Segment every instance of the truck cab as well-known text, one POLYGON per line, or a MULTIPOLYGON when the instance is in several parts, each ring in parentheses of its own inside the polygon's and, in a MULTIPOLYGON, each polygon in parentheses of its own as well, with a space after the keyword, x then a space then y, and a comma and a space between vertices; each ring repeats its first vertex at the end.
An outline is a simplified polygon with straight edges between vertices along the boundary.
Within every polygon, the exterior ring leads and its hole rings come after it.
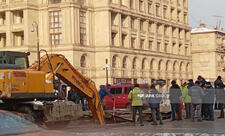
POLYGON ((23 52, 9 51, 0 51, 0 69, 26 69, 29 67, 29 63, 28 56, 30 55, 29 51, 28 53, 23 52))

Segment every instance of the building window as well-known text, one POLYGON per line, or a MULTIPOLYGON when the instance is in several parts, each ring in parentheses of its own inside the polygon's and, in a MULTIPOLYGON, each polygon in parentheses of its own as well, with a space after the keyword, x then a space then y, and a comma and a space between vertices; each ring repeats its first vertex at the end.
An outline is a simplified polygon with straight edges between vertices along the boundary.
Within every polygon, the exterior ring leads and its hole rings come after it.
POLYGON ((87 44, 87 40, 86 27, 86 12, 82 11, 80 11, 80 44, 84 45, 87 44))
POLYGON ((157 35, 160 35, 160 25, 159 23, 156 27, 156 31, 157 35))
POLYGON ((132 69, 136 69, 137 65, 136 67, 136 59, 138 58, 134 58, 133 61, 132 65, 132 69))
POLYGON ((142 20, 140 20, 140 31, 142 31, 143 33, 144 29, 144 21, 142 20))
POLYGON ((51 11, 50 14, 50 44, 52 45, 56 45, 61 44, 62 38, 62 20, 61 11, 51 11))
POLYGON ((181 22, 181 17, 180 19, 181 15, 181 11, 178 11, 177 16, 177 21, 180 22, 181 22))
POLYGON ((126 37, 126 35, 124 34, 122 34, 122 47, 125 47, 126 37))
POLYGON ((148 14, 151 14, 151 12, 152 6, 151 8, 152 4, 152 3, 149 2, 148 5, 148 14))
POLYGON ((14 35, 13 40, 14 38, 14 46, 23 46, 24 44, 24 32, 14 32, 13 35, 14 35))
POLYGON ((50 0, 50 4, 54 4, 61 3, 61 0, 50 0))
POLYGON ((185 47, 185 56, 187 56, 188 52, 188 47, 185 47))
POLYGON ((158 5, 156 5, 156 16, 159 17, 160 17, 160 6, 158 5))
POLYGON ((174 8, 171 8, 171 19, 174 20, 176 19, 174 19, 175 9, 174 8))
POLYGON ((157 44, 157 51, 160 52, 161 44, 159 41, 157 44))
POLYGON ((152 32, 153 23, 151 22, 150 21, 148 28, 148 32, 152 32))
POLYGON ((180 48, 182 48, 182 44, 179 44, 179 49, 178 47, 179 52, 178 50, 179 54, 181 54, 182 49, 180 48))
POLYGON ((140 11, 144 11, 144 1, 143 0, 139 0, 139 9, 140 11))
POLYGON ((5 12, 0 12, 0 25, 4 25, 6 22, 5 12))
POLYGON ((164 51, 166 54, 167 52, 167 50, 168 44, 165 44, 164 51))
POLYGON ((117 68, 117 56, 113 56, 112 61, 112 68, 117 68))
POLYGON ((149 50, 152 50, 152 43, 154 42, 150 41, 149 42, 149 50))
POLYGON ((13 20, 14 24, 19 24, 23 23, 23 11, 21 10, 17 10, 19 11, 14 11, 13 14, 13 20))
POLYGON ((116 25, 116 18, 117 14, 113 12, 111 12, 111 19, 112 25, 116 25))
POLYGON ((0 33, 0 47, 5 47, 6 45, 6 33, 2 33, 1 35, 0 33))
POLYGON ((85 68, 86 66, 86 59, 85 55, 82 55, 81 59, 80 60, 80 66, 81 68, 85 68))
POLYGON ((116 33, 112 33, 112 45, 115 46, 116 40, 116 33))
POLYGON ((87 73, 86 68, 85 70, 86 66, 86 56, 84 55, 82 55, 80 61, 81 73, 84 75, 88 74, 87 73))
POLYGON ((134 9, 134 0, 130 0, 130 8, 133 9, 134 9))
POLYGON ((186 25, 188 21, 187 20, 187 13, 184 13, 184 22, 186 25))
POLYGON ((121 18, 121 23, 122 27, 127 27, 126 21, 127 17, 128 16, 122 15, 121 18))
POLYGON ((163 9, 163 18, 167 18, 167 8, 166 5, 163 9))
POLYGON ((175 53, 174 49, 175 50, 176 43, 173 43, 172 45, 172 49, 171 53, 174 54, 175 53))
POLYGON ((124 57, 123 59, 123 63, 122 68, 127 68, 127 57, 124 57))
POLYGON ((176 38, 176 28, 172 28, 172 37, 175 38, 176 38))
POLYGON ((165 26, 164 29, 164 35, 167 37, 169 37, 169 26, 165 26))
POLYGON ((131 48, 135 48, 135 44, 136 40, 135 38, 131 38, 131 48))
POLYGON ((144 42, 145 42, 142 38, 140 41, 140 49, 144 49, 144 42))

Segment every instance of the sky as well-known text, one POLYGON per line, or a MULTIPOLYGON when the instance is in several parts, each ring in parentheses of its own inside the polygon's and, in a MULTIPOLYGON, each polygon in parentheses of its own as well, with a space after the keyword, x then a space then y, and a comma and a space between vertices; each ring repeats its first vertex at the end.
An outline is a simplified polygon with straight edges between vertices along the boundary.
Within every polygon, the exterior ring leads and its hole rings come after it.
POLYGON ((207 27, 209 27, 217 25, 219 26, 220 22, 219 20, 221 20, 221 27, 225 28, 225 0, 189 0, 189 25, 194 28, 199 26, 200 23, 202 23, 206 24, 207 27))

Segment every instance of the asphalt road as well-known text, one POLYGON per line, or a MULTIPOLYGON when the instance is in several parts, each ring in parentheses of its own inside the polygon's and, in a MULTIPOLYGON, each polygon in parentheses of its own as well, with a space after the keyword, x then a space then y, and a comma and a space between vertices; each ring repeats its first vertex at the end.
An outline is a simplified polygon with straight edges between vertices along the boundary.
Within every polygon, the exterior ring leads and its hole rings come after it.
POLYGON ((85 120, 74 122, 68 124, 54 125, 49 129, 43 129, 37 132, 27 133, 21 134, 18 136, 107 136, 137 136, 142 135, 140 136, 153 135, 187 135, 187 136, 192 135, 206 135, 217 134, 224 135, 225 133, 225 119, 216 119, 215 121, 211 121, 193 122, 190 120, 175 121, 171 122, 170 120, 166 120, 164 121, 164 125, 153 126, 150 122, 146 122, 145 121, 144 126, 132 126, 132 124, 128 122, 124 123, 114 124, 107 124, 104 126, 102 126, 95 124, 89 120, 85 120))
MULTIPOLYGON (((10 134, 16 134, 16 136, 140 136, 155 135, 159 136, 164 135, 162 136, 171 135, 169 136, 178 135, 185 135, 189 136, 193 135, 200 135, 204 136, 210 134, 216 134, 225 135, 225 119, 216 119, 215 121, 211 121, 193 122, 190 120, 175 121, 171 122, 170 120, 164 120, 164 124, 155 126, 151 125, 151 122, 144 121, 144 126, 133 126, 131 122, 117 123, 113 123, 112 121, 108 121, 106 125, 102 126, 95 123, 89 118, 84 118, 80 120, 68 122, 53 124, 49 125, 48 127, 44 126, 39 126, 16 115, 8 112, 0 111, 0 136, 10 134)), ((215 116, 218 116, 218 111, 217 111, 215 116)))

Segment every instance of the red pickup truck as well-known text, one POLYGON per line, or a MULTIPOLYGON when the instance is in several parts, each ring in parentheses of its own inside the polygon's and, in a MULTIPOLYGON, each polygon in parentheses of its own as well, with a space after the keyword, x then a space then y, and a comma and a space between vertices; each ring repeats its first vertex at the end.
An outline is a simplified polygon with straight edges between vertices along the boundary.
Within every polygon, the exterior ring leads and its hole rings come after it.
MULTIPOLYGON (((111 85, 110 88, 110 92, 115 101, 115 108, 127 108, 131 106, 131 102, 128 98, 128 95, 130 91, 134 88, 134 85, 130 84, 125 84, 127 85, 123 84, 125 85, 111 85)), ((113 109, 113 101, 111 97, 107 96, 104 97, 105 105, 104 109, 113 109)), ((140 89, 141 89, 146 93, 148 91, 149 85, 147 84, 140 84, 140 89)))

